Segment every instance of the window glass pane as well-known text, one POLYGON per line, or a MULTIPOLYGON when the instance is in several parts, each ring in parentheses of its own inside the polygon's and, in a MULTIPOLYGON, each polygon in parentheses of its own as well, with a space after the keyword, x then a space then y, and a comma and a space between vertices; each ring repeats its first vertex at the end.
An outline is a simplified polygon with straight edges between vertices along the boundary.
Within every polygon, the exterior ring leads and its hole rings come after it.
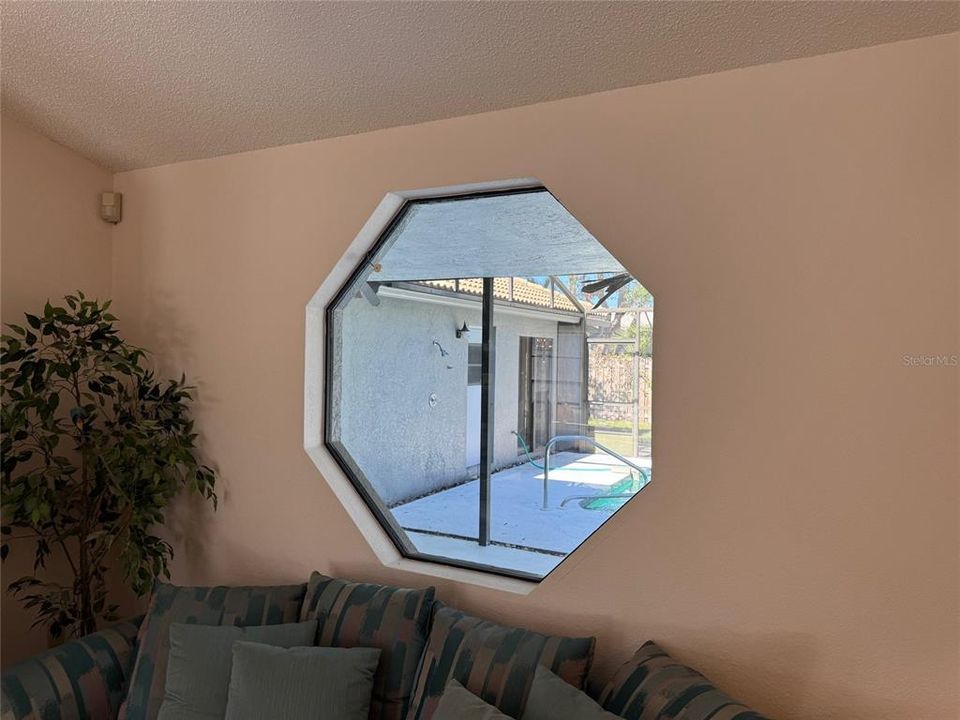
POLYGON ((468 348, 468 361, 470 364, 479 366, 481 361, 481 344, 477 343, 471 343, 468 348))
POLYGON ((544 577, 638 492, 651 478, 653 297, 547 191, 409 203, 366 266, 358 268, 329 313, 326 437, 329 446, 404 553, 535 579, 544 577), (491 278, 493 325, 483 329, 484 276, 491 278), (489 347, 490 381, 485 383, 482 366, 484 343, 489 347), (490 463, 481 462, 486 437, 490 463))
POLYGON ((470 365, 468 368, 468 375, 467 379, 468 385, 479 385, 481 381, 481 366, 479 365, 470 365))

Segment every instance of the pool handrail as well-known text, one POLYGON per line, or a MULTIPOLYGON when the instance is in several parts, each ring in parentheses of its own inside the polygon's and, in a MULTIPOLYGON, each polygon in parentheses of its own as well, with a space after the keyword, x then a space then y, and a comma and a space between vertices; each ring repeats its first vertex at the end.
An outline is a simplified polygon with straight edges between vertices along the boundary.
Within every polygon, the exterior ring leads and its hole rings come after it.
POLYGON ((639 472, 641 477, 648 478, 646 470, 634 463, 615 451, 605 446, 588 436, 580 435, 558 435, 550 439, 545 446, 543 481, 543 497, 542 510, 549 510, 548 497, 548 490, 550 459, 552 448, 559 442, 565 442, 582 441, 604 452, 639 472))

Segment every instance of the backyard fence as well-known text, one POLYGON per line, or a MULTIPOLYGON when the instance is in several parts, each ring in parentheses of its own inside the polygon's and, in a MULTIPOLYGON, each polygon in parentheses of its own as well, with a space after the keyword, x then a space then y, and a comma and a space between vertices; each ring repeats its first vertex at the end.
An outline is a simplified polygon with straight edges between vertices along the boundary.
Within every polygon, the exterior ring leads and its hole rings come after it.
POLYGON ((653 312, 651 307, 638 308, 607 308, 590 311, 587 318, 588 369, 586 387, 587 423, 595 439, 615 451, 634 456, 648 454, 650 449, 652 410, 652 342, 653 312))
POLYGON ((632 346, 606 343, 591 343, 589 349, 588 398, 590 408, 590 417, 596 425, 608 420, 619 424, 636 420, 647 427, 651 421, 652 393, 652 357, 635 356, 632 346))

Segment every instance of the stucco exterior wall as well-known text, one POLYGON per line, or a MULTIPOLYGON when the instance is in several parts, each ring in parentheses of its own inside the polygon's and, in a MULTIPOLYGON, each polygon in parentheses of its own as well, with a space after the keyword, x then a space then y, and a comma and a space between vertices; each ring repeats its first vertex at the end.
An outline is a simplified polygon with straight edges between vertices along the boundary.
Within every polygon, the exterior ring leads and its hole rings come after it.
MULTIPOLYGON (((341 442, 386 503, 393 505, 446 487, 469 478, 466 456, 468 344, 480 340, 479 336, 457 339, 453 331, 464 324, 480 327, 480 310, 394 297, 381 297, 378 307, 361 298, 353 298, 342 311, 339 378, 334 381, 340 388, 340 401, 333 406, 338 416, 341 442), (432 341, 436 340, 449 354, 443 357, 432 341)), ((557 322, 497 311, 495 315, 496 336, 495 405, 495 463, 501 467, 517 463, 517 442, 511 431, 516 429, 518 410, 519 338, 525 336, 556 338, 557 322)))

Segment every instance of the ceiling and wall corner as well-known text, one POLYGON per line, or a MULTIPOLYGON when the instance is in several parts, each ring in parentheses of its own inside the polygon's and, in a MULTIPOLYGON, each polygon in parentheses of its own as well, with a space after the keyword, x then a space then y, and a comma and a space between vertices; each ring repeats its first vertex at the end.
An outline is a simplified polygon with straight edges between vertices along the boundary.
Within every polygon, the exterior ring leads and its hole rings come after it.
POLYGON ((124 220, 114 231, 114 291, 132 340, 156 350, 161 367, 199 379, 198 421, 204 449, 223 471, 223 503, 215 516, 180 507, 169 530, 178 550, 174 578, 185 583, 289 581, 315 569, 354 578, 421 586, 435 579, 384 567, 303 451, 304 306, 386 192, 530 175, 538 177, 657 296, 656 400, 658 481, 617 515, 566 564, 526 597, 439 579, 441 598, 478 614, 546 631, 598 635, 597 673, 602 676, 650 637, 758 709, 783 720, 890 720, 958 717, 958 473, 958 379, 955 369, 909 367, 902 358, 913 353, 958 353, 957 182, 960 35, 953 34, 720 73, 449 120, 117 174, 114 186, 130 200, 124 220))
POLYGON ((109 169, 126 170, 453 117, 947 32, 960 28, 960 5, 954 2, 827 2, 800 0, 784 2, 348 2, 156 2, 152 3, 2 2, 2 98, 5 109, 50 137, 109 169))

